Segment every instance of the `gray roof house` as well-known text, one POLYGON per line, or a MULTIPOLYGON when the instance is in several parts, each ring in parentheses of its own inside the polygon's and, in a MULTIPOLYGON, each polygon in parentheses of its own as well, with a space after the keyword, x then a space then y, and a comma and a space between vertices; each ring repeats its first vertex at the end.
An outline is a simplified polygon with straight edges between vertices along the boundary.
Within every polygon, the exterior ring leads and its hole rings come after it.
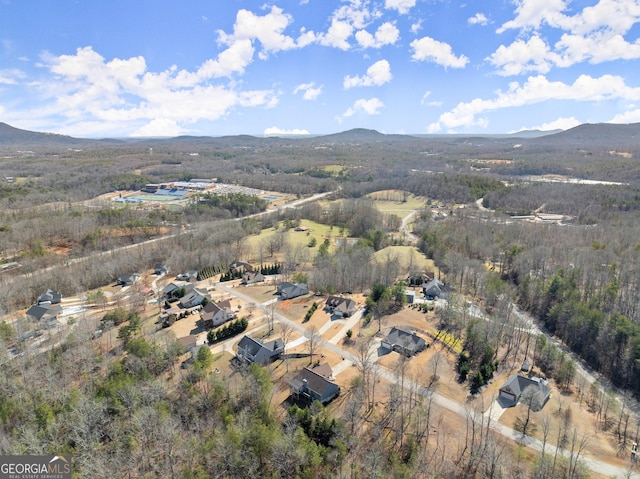
POLYGON ((233 311, 229 300, 214 302, 207 303, 203 308, 200 314, 204 327, 209 329, 220 325, 232 319, 236 316, 234 311, 233 311))
POLYGON ((265 281, 265 276, 259 271, 245 271, 242 277, 241 284, 248 285, 256 283, 265 281))
POLYGON ((284 351, 284 344, 282 340, 278 339, 265 343, 257 339, 255 339, 245 335, 238 344, 237 357, 242 361, 249 363, 255 362, 263 366, 279 358, 284 351))
POLYGON ((41 321, 45 322, 57 319, 57 316, 62 313, 63 309, 61 305, 57 304, 56 305, 44 303, 43 304, 35 305, 31 306, 26 312, 27 319, 32 322, 37 322, 41 321))
POLYGON ((140 279, 140 274, 136 273, 131 273, 133 274, 127 274, 118 276, 117 280, 117 284, 124 286, 130 286, 132 285, 140 279))
POLYGON ((169 273, 169 267, 165 264, 158 264, 154 265, 154 271, 155 275, 159 276, 161 275, 165 275, 169 273))
POLYGON ((499 399, 506 407, 514 406, 519 402, 522 394, 527 388, 532 387, 535 389, 536 401, 540 409, 546 404, 551 394, 551 390, 544 379, 537 377, 528 378, 519 374, 513 374, 499 390, 499 399))
POLYGON ((40 295, 37 299, 38 304, 44 303, 55 304, 59 304, 62 300, 62 293, 48 289, 40 295))
POLYGON ((195 288, 189 291, 180 299, 179 303, 182 308, 190 308, 195 307, 201 305, 205 298, 208 298, 208 295, 206 291, 195 288))
POLYGON ((326 404, 338 396, 340 392, 340 388, 336 383, 332 381, 332 371, 328 364, 324 363, 313 368, 304 367, 289 383, 289 387, 292 395, 295 399, 311 402, 317 400, 324 404, 326 404))
POLYGON ((382 340, 381 344, 382 348, 395 351, 408 357, 410 357, 418 353, 426 348, 426 344, 425 340, 417 335, 416 333, 404 328, 393 327, 385 339, 382 340))
POLYGON ((165 286, 162 290, 163 296, 168 297, 172 296, 173 292, 184 287, 185 293, 192 290, 194 288, 193 284, 186 281, 173 281, 165 286))
POLYGON ((295 284, 288 282, 282 282, 277 286, 277 290, 276 294, 280 296, 281 299, 291 299, 308 293, 309 291, 308 285, 304 283, 295 284))
POLYGON ((185 281, 193 282, 197 281, 198 274, 198 270, 188 270, 183 273, 177 275, 176 277, 178 280, 185 281))
POLYGON ((438 298, 446 298, 447 294, 444 287, 444 284, 437 279, 433 279, 429 281, 422 284, 422 289, 423 293, 426 299, 431 300, 438 298))
POLYGON ((325 309, 333 315, 341 317, 349 317, 354 314, 357 310, 357 306, 355 302, 349 298, 340 296, 329 296, 326 301, 325 309))

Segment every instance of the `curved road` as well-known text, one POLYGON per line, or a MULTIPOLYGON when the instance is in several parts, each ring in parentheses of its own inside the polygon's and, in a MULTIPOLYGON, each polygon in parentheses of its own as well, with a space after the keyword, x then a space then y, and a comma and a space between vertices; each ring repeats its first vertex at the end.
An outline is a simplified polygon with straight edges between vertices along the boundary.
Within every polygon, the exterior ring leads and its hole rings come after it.
MULTIPOLYGON (((472 412, 466 407, 438 393, 425 390, 423 386, 405 378, 402 383, 406 389, 412 388, 424 395, 430 395, 437 405, 464 418, 471 417, 475 422, 488 424, 495 432, 524 446, 538 452, 542 451, 542 442, 530 436, 525 436, 511 428, 498 422, 486 422, 492 420, 481 413, 472 412)), ((629 475, 629 470, 597 459, 582 456, 581 461, 591 470, 608 477, 640 478, 638 474, 629 475)), ((356 355, 321 337, 317 344, 335 353, 354 364, 358 361, 356 355)), ((307 337, 311 334, 304 326, 274 311, 274 318, 280 322, 288 325, 294 330, 307 337)), ((230 288, 217 282, 216 287, 248 303, 255 303, 254 299, 242 293, 236 288, 230 288)), ((380 376, 393 383, 401 383, 398 375, 376 364, 376 371, 380 376)), ((555 452, 555 446, 547 445, 545 451, 551 454, 555 452)), ((265 305, 258 303, 257 308, 270 315, 265 305)), ((559 454, 569 457, 570 451, 560 449, 559 454)))

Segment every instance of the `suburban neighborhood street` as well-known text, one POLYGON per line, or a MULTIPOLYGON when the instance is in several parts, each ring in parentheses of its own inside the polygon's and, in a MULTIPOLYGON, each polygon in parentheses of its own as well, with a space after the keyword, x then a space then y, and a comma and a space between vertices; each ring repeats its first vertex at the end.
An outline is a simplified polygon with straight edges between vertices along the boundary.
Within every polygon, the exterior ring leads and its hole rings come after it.
MULTIPOLYGON (((542 442, 530 436, 524 436, 519 432, 497 421, 500 416, 501 411, 493 411, 494 408, 502 408, 493 400, 484 414, 475 412, 470 408, 412 381, 407 378, 401 378, 395 373, 376 364, 376 373, 391 383, 402 384, 405 388, 417 390, 424 396, 430 396, 435 404, 464 418, 468 418, 478 423, 483 423, 499 434, 537 452, 542 450, 542 442)), ((318 342, 320 346, 341 356, 344 360, 333 368, 334 374, 337 375, 358 363, 356 355, 342 348, 337 344, 349 328, 353 328, 361 318, 361 310, 346 322, 341 331, 328 341, 322 337, 318 342)), ((620 467, 589 457, 581 457, 585 464, 591 470, 608 477, 640 478, 640 474, 632 473, 630 469, 620 467)), ((288 325, 302 336, 293 342, 296 346, 303 343, 310 334, 309 330, 299 323, 288 318, 277 312, 273 312, 275 320, 288 325)), ((217 282, 216 287, 243 301, 250 303, 254 302, 253 298, 241 292, 241 288, 232 288, 217 282)), ((257 304, 257 308, 267 314, 272 314, 269 307, 275 300, 271 300, 261 304, 257 304)), ((545 451, 550 454, 555 453, 555 446, 547 444, 545 451)), ((561 448, 558 453, 570 458, 571 452, 561 448)))

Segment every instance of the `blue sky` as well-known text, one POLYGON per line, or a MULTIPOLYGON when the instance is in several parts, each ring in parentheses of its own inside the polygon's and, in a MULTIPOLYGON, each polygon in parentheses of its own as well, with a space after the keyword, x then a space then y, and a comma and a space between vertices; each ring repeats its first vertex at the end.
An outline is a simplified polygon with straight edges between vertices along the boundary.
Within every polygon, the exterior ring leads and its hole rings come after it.
POLYGON ((640 123, 640 0, 506 0, 457 2, 442 0, 310 0, 261 2, 231 0, 0 0, 0 120, 20 128, 86 137, 269 134, 326 134, 356 128, 370 128, 386 133, 502 133, 528 129, 566 129, 584 122, 640 123))

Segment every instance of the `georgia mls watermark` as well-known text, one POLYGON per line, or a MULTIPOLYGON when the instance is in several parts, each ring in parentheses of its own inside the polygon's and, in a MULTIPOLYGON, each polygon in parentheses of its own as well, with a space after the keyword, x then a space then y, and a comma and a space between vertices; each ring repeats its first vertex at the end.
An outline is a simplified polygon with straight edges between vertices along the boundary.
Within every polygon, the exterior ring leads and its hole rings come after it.
POLYGON ((47 456, 22 455, 18 456, 0 456, 0 479, 71 479, 72 475, 72 468, 70 456, 47 456))

